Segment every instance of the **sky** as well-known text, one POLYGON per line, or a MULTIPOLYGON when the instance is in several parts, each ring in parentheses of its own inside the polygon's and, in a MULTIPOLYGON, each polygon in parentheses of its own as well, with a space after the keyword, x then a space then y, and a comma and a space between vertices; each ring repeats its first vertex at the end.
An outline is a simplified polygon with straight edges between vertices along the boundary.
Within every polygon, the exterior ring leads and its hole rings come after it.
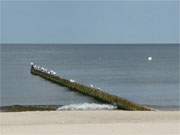
POLYGON ((0 42, 3 43, 180 43, 180 14, 177 12, 180 11, 180 6, 178 1, 129 1, 65 1, 45 1, 41 0, 37 1, 26 1, 7 0, 5 1, 1 1, 1 20, 0 22, 1 26, 1 35, 0 42))

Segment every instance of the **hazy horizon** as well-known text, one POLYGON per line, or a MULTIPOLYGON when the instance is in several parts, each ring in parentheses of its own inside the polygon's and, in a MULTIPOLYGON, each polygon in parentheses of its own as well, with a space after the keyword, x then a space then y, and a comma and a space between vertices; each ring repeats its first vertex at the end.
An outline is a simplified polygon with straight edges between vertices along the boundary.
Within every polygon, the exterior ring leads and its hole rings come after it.
POLYGON ((173 42, 171 43, 165 42, 167 43, 152 43, 154 42, 150 43, 140 43, 142 42, 138 43, 45 43, 47 42, 43 43, 44 42, 40 43, 34 43, 36 42, 32 43, 34 42, 30 43, 0 43, 0 45, 42 45, 40 44, 45 45, 50 45, 48 44, 55 45, 169 45, 167 44, 172 45, 180 45, 180 42, 174 43, 173 42))

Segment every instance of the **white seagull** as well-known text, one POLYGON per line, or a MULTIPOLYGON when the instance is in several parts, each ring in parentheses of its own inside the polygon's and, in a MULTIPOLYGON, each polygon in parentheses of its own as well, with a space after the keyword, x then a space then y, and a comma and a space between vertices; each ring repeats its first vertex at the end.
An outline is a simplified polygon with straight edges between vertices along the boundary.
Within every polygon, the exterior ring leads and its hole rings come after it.
POLYGON ((70 82, 75 82, 75 80, 71 79, 70 78, 70 82))
POLYGON ((56 74, 57 73, 52 70, 50 70, 50 72, 53 76, 54 75, 56 74))
POLYGON ((32 62, 30 62, 30 65, 34 65, 34 63, 32 62))

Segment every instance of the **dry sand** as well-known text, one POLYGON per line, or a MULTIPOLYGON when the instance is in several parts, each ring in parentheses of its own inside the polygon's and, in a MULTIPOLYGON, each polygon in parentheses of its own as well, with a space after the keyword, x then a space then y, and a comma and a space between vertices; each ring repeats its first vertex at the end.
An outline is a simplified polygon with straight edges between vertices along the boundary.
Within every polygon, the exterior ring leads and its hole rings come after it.
POLYGON ((165 112, 167 111, 154 111, 149 112, 131 111, 58 111, 52 111, 50 112, 47 111, 43 112, 18 112, 0 113, 0 131, 1 135, 180 135, 180 111, 165 112))

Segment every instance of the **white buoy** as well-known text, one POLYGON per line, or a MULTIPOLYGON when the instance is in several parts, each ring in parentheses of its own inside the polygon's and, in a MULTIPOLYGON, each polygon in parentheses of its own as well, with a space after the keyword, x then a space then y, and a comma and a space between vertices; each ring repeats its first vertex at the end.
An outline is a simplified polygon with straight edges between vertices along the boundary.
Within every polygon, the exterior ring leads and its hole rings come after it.
POLYGON ((149 56, 148 59, 148 61, 152 61, 152 57, 149 56))

